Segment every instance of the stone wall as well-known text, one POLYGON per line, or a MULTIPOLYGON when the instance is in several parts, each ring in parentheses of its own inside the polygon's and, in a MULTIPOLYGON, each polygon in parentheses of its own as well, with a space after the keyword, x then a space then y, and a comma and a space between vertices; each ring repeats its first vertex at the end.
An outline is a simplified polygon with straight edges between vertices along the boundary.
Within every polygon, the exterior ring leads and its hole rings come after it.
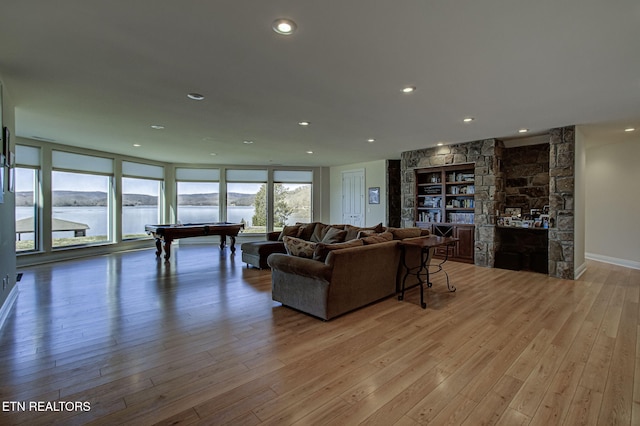
POLYGON ((446 146, 403 152, 401 159, 402 199, 402 226, 406 227, 415 226, 415 169, 458 164, 475 163, 475 238, 474 261, 475 265, 492 267, 494 263, 495 249, 495 211, 504 209, 505 197, 505 180, 501 165, 504 148, 504 144, 494 139, 484 140, 446 146))
POLYGON ((506 180, 506 207, 512 207, 521 208, 523 214, 529 213, 531 209, 538 209, 542 210, 545 205, 549 205, 549 165, 550 161, 549 154, 549 143, 544 144, 523 146, 505 149, 503 159, 503 168, 506 180))
MULTIPOLYGON (((494 267, 496 243, 495 215, 497 211, 503 211, 508 197, 506 184, 507 176, 503 162, 505 155, 504 144, 500 141, 491 139, 474 142, 403 152, 401 162, 401 178, 402 204, 401 215, 403 227, 415 226, 415 169, 456 164, 475 163, 475 240, 474 263, 479 266, 494 267)), ((574 125, 562 128, 552 129, 549 134, 548 159, 548 178, 542 171, 528 174, 527 181, 533 187, 547 187, 544 180, 548 179, 548 202, 546 203, 543 195, 526 194, 533 205, 528 208, 541 208, 539 204, 551 206, 549 210, 551 226, 548 232, 548 268, 550 276, 567 279, 574 279, 574 212, 575 150, 574 125)), ((545 163, 544 154, 537 153, 535 161, 521 161, 525 163, 542 165, 545 163)), ((530 148, 531 152, 522 155, 533 157, 535 148, 530 148)), ((538 169, 539 165, 533 165, 529 170, 538 169)))
POLYGON ((550 204, 549 255, 549 275, 560 278, 574 279, 574 189, 575 179, 575 126, 562 127, 550 130, 549 198, 550 204))
POLYGON ((391 227, 401 227, 402 202, 401 195, 401 160, 387 160, 387 201, 386 224, 391 227))

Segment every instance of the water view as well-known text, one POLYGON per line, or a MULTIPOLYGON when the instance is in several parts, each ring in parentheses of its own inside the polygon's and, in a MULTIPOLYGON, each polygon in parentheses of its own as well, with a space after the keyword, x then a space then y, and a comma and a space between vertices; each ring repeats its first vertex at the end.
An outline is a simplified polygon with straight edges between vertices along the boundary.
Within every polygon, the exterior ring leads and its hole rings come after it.
MULTIPOLYGON (((57 219, 85 224, 89 227, 86 231, 86 236, 107 236, 107 208, 102 206, 93 207, 84 206, 80 207, 53 207, 52 216, 57 219)), ((123 235, 143 235, 145 224, 154 224, 158 222, 156 206, 125 206, 122 211, 123 217, 123 235)), ((217 206, 179 206, 180 223, 219 222, 217 206)), ((239 223, 244 221, 246 227, 250 229, 255 211, 254 206, 234 206, 227 209, 227 222, 239 223)), ((33 207, 16 207, 16 220, 33 217, 33 207)), ((309 212, 300 212, 289 217, 286 223, 291 224, 297 221, 309 221, 309 212)), ((53 238, 64 238, 73 237, 73 231, 53 232, 53 238)), ((20 240, 33 240, 33 233, 26 233, 21 235, 20 240)))

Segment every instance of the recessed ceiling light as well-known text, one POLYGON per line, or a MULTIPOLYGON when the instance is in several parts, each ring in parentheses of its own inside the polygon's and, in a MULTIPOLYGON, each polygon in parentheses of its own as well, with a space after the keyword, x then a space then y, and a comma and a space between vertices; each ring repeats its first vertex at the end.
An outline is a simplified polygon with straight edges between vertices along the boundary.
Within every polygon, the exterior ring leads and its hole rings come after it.
POLYGON ((307 154, 313 154, 313 151, 306 151, 307 154))
POLYGON ((517 131, 520 133, 527 133, 528 131, 528 129, 524 128, 520 129, 517 131))
POLYGON ((442 146, 445 144, 441 142, 440 142, 436 144, 438 145, 436 146, 442 146))
POLYGON ((151 125, 151 128, 157 130, 161 130, 166 128, 162 125, 151 125))
POLYGON ((297 123, 301 126, 309 126, 310 124, 310 122, 308 121, 301 121, 297 123))
POLYGON ((367 142, 371 143, 375 142, 375 139, 374 138, 370 138, 366 140, 368 141, 367 142))
POLYGON ((253 144, 254 142, 250 140, 244 140, 243 143, 246 144, 253 144))
POLYGON ((272 28, 275 32, 282 35, 290 35, 296 30, 297 26, 295 22, 289 19, 278 19, 273 22, 272 28))
POLYGON ((140 147, 141 145, 137 143, 134 143, 133 146, 136 147, 140 147))
POLYGON ((406 93, 410 93, 414 92, 417 88, 414 86, 407 86, 402 89, 402 92, 406 93))
POLYGON ((474 118, 472 117, 465 117, 463 120, 463 122, 469 123, 470 122, 474 121, 474 118))
POLYGON ((627 128, 623 131, 627 132, 631 132, 635 131, 635 128, 630 127, 628 128, 627 128))
POLYGON ((204 96, 198 93, 189 93, 187 96, 188 98, 193 100, 200 101, 204 99, 204 96))
POLYGON ((218 154, 216 153, 210 153, 211 156, 215 156, 218 154))

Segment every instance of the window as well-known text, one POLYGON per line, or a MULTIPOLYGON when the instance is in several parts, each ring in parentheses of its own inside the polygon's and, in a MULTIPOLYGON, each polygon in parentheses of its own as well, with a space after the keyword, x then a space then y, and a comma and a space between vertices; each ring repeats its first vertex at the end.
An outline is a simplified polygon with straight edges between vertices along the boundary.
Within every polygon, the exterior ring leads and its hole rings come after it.
POLYGON ((15 171, 16 176, 15 191, 16 246, 16 252, 32 251, 37 249, 36 237, 37 211, 37 170, 28 168, 17 167, 15 171))
POLYGON ((176 168, 177 206, 177 217, 178 223, 212 223, 220 221, 219 204, 219 169, 200 169, 176 168))
POLYGON ((112 185, 113 161, 109 159, 57 151, 53 151, 52 162, 53 167, 52 176, 52 247, 62 247, 83 244, 92 244, 108 242, 112 240, 110 213, 110 201, 112 197, 111 189, 112 185), (62 171, 65 169, 77 169, 73 171, 62 171), (93 173, 80 173, 87 170, 93 173), (99 173, 110 173, 105 175, 99 173))
POLYGON ((144 232, 146 224, 157 224, 161 222, 160 215, 160 204, 161 182, 149 179, 130 178, 122 177, 122 235, 123 239, 143 238, 152 238, 144 232))
POLYGON ((244 233, 266 233, 267 229, 267 170, 227 170, 226 175, 227 182, 226 193, 227 202, 226 205, 226 221, 234 223, 245 223, 244 233))
POLYGON ((145 225, 162 223, 161 212, 162 187, 164 172, 163 167, 138 163, 123 161, 122 166, 122 239, 147 238, 152 238, 144 232, 145 225))
POLYGON ((312 214, 311 207, 312 171, 282 171, 276 170, 274 173, 274 211, 273 216, 274 230, 281 230, 285 225, 289 225, 299 222, 311 222, 312 214))
POLYGON ((36 147, 16 145, 16 162, 17 166, 15 170, 15 209, 16 231, 16 253, 32 251, 39 249, 39 234, 38 230, 39 216, 38 216, 40 177, 40 149, 36 147))

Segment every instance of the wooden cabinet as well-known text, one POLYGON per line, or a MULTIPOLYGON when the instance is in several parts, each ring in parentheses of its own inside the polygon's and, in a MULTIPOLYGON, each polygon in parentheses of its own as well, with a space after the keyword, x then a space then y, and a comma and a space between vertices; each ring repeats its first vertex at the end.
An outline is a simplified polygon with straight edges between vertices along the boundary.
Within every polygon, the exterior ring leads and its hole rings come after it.
POLYGON ((475 167, 473 163, 420 169, 415 169, 416 179, 415 222, 418 227, 430 229, 433 234, 441 236, 449 236, 461 239, 455 247, 441 248, 435 253, 439 258, 445 255, 444 250, 450 250, 448 257, 452 260, 473 263, 474 259, 474 237, 475 229, 474 225, 475 211, 475 167))
POLYGON ((468 263, 474 263, 474 238, 475 226, 468 224, 432 224, 431 231, 434 235, 441 236, 447 236, 460 239, 455 246, 443 247, 439 247, 435 253, 435 257, 444 258, 446 254, 445 250, 449 250, 448 259, 468 263))

